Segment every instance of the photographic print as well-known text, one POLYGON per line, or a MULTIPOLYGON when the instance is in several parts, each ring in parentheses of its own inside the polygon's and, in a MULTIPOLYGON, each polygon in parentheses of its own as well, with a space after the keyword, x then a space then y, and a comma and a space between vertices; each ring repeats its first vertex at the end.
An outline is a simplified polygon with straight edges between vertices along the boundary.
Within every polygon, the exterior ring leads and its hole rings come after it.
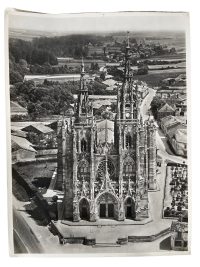
POLYGON ((9 9, 6 12, 6 25, 8 54, 7 75, 9 76, 7 105, 10 111, 8 115, 8 161, 9 205, 10 219, 9 226, 12 255, 43 254, 72 254, 132 256, 149 255, 169 255, 190 253, 190 244, 188 219, 189 215, 190 178, 188 174, 187 101, 188 97, 188 34, 189 14, 181 12, 122 12, 110 13, 46 14, 9 9))

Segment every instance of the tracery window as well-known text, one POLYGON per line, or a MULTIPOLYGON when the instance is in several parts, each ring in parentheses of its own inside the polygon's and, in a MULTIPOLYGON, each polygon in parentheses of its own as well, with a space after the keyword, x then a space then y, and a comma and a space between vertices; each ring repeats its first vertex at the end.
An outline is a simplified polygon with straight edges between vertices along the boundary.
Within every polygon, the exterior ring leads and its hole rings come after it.
MULTIPOLYGON (((104 178, 106 171, 106 160, 104 160, 100 162, 98 168, 97 175, 98 173, 98 178, 102 180, 104 178)), ((108 159, 107 162, 108 174, 109 172, 110 176, 114 176, 113 175, 115 171, 115 168, 113 163, 112 160, 108 159)))
POLYGON ((89 162, 85 159, 83 159, 79 162, 78 167, 78 176, 80 177, 84 177, 84 178, 88 175, 90 170, 89 167, 89 162))
POLYGON ((133 175, 135 171, 135 164, 134 160, 130 157, 127 157, 124 161, 123 168, 123 172, 125 176, 133 176, 133 175))

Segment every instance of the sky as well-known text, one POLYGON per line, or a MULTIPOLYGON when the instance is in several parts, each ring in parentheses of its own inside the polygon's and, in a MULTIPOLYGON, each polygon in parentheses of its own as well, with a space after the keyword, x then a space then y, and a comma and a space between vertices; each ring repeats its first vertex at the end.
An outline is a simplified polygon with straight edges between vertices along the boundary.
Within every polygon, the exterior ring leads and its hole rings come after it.
POLYGON ((13 10, 10 10, 8 18, 9 18, 9 28, 16 29, 39 31, 56 32, 75 33, 98 32, 133 31, 183 31, 186 29, 189 17, 187 13, 177 13, 155 12, 145 12, 141 13, 137 12, 103 13, 93 13, 71 14, 61 14, 57 15, 25 12, 13 10))

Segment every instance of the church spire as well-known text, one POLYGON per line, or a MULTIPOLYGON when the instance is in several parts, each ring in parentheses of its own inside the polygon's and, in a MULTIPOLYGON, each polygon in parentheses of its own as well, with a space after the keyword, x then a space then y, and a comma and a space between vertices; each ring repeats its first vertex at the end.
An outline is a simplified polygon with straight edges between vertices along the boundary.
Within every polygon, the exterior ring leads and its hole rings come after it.
POLYGON ((81 70, 81 76, 83 77, 85 74, 84 64, 83 57, 82 57, 81 70))
POLYGON ((130 49, 129 38, 129 30, 127 33, 127 48, 130 49))
POLYGON ((125 54, 125 61, 124 76, 124 82, 129 81, 130 81, 131 77, 130 68, 130 47, 129 36, 129 32, 127 32, 127 42, 125 54))
POLYGON ((88 89, 86 83, 85 73, 83 57, 82 59, 80 75, 80 84, 78 98, 77 109, 77 113, 78 117, 83 116, 81 115, 87 116, 88 110, 89 101, 88 98, 88 89))

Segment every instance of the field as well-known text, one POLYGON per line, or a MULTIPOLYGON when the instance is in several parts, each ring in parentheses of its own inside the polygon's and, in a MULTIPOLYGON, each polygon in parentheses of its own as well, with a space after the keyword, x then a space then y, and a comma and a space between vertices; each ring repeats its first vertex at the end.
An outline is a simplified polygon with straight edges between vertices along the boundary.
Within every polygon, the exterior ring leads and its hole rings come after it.
POLYGON ((184 68, 186 67, 185 62, 181 62, 183 63, 174 64, 158 65, 148 65, 149 70, 158 70, 173 69, 177 69, 184 68))
POLYGON ((149 70, 149 71, 148 75, 152 74, 156 74, 161 75, 165 73, 166 74, 170 75, 169 77, 171 77, 171 72, 172 73, 176 73, 178 75, 181 73, 185 73, 186 71, 186 69, 184 68, 175 68, 173 69, 164 69, 158 70, 160 69, 156 70, 149 70))
MULTIPOLYGON (((66 60, 63 57, 60 61, 60 59, 58 59, 58 66, 67 65, 69 67, 80 67, 81 63, 82 65, 82 60, 76 60, 74 59, 71 61, 66 60)), ((92 66, 91 65, 91 63, 98 63, 99 68, 100 67, 105 66, 107 62, 104 62, 106 61, 95 59, 97 60, 90 59, 92 60, 84 59, 84 65, 88 67, 92 66)))
POLYGON ((173 69, 171 73, 167 72, 159 71, 161 72, 155 72, 153 71, 146 75, 134 75, 134 79, 137 80, 146 82, 149 86, 154 87, 156 87, 160 85, 160 83, 163 79, 170 78, 175 78, 179 75, 181 74, 185 74, 185 71, 181 71, 177 73, 177 71, 173 69))
POLYGON ((168 59, 172 60, 176 60, 180 59, 180 60, 184 59, 184 60, 186 59, 186 55, 185 52, 179 52, 181 53, 173 54, 163 55, 157 56, 153 56, 147 59, 156 60, 170 60, 168 59))

